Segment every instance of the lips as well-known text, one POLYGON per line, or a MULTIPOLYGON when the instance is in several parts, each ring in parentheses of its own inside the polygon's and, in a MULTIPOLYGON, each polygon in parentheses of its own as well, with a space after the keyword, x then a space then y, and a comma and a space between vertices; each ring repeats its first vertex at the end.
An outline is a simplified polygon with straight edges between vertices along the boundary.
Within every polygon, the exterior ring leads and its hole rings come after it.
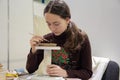
POLYGON ((56 35, 59 35, 61 33, 56 32, 52 32, 56 35))

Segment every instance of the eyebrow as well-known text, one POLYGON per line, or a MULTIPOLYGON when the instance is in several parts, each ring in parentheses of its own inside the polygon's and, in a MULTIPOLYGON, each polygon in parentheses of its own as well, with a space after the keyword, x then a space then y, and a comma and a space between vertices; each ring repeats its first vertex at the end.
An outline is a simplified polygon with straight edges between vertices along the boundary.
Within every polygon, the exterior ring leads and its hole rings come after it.
POLYGON ((53 22, 53 24, 58 23, 60 22, 55 21, 57 22, 53 22))
MULTIPOLYGON (((57 21, 56 21, 54 22, 53 23, 53 24, 57 23, 61 23, 57 21)), ((50 23, 48 21, 45 22, 50 23)))

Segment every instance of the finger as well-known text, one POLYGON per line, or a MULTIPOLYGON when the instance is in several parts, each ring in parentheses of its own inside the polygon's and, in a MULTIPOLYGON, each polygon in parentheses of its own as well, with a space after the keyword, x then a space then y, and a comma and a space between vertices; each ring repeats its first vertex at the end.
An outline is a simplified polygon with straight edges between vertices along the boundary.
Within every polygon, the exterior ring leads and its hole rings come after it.
POLYGON ((49 65, 46 67, 51 68, 59 68, 59 66, 57 65, 51 64, 53 65, 49 65))
POLYGON ((58 71, 58 69, 56 68, 48 68, 47 71, 51 73, 54 73, 58 71))
POLYGON ((58 77, 59 75, 60 74, 56 74, 52 73, 54 74, 49 74, 49 76, 58 77))
POLYGON ((48 74, 51 75, 58 75, 58 72, 56 71, 48 71, 48 74))
POLYGON ((36 44, 40 43, 44 40, 42 39, 37 37, 33 37, 30 41, 31 43, 36 42, 36 44))
POLYGON ((35 41, 30 41, 31 48, 32 47, 34 47, 39 45, 39 43, 35 41))
POLYGON ((36 40, 30 40, 30 44, 33 45, 34 45, 38 44, 38 41, 36 40))
POLYGON ((49 68, 48 70, 47 68, 47 73, 50 74, 59 74, 61 72, 60 69, 56 68, 49 68))

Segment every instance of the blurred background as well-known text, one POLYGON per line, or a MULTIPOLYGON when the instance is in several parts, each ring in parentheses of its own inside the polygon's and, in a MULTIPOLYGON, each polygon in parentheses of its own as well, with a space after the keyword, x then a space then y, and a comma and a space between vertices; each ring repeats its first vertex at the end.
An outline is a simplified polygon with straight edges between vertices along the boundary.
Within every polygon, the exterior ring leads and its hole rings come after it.
MULTIPOLYGON (((46 33, 50 32, 45 22, 43 15, 43 10, 48 0, 0 0, 0 61, 4 66, 4 67, 12 69, 19 68, 25 68, 27 55, 29 52, 30 48, 29 41, 32 36, 28 34, 30 33, 34 33, 36 34, 43 35, 46 33)), ((116 62, 120 65, 120 57, 119 59, 120 50, 119 45, 120 47, 120 35, 119 37, 120 31, 120 0, 65 0, 65 1, 69 6, 71 11, 72 19, 70 19, 76 23, 78 27, 87 32, 88 35, 91 43, 92 49, 92 55, 95 56, 109 58, 112 60, 116 62)))

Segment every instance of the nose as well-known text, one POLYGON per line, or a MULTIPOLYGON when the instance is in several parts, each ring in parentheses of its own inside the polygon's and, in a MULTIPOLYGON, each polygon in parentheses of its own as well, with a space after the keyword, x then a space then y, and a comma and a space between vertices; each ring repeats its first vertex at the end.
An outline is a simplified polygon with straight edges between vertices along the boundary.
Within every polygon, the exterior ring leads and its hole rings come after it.
POLYGON ((52 25, 49 26, 50 29, 52 29, 50 30, 54 32, 55 30, 56 32, 56 28, 52 25))
POLYGON ((55 28, 51 28, 51 31, 54 32, 57 30, 55 28))

